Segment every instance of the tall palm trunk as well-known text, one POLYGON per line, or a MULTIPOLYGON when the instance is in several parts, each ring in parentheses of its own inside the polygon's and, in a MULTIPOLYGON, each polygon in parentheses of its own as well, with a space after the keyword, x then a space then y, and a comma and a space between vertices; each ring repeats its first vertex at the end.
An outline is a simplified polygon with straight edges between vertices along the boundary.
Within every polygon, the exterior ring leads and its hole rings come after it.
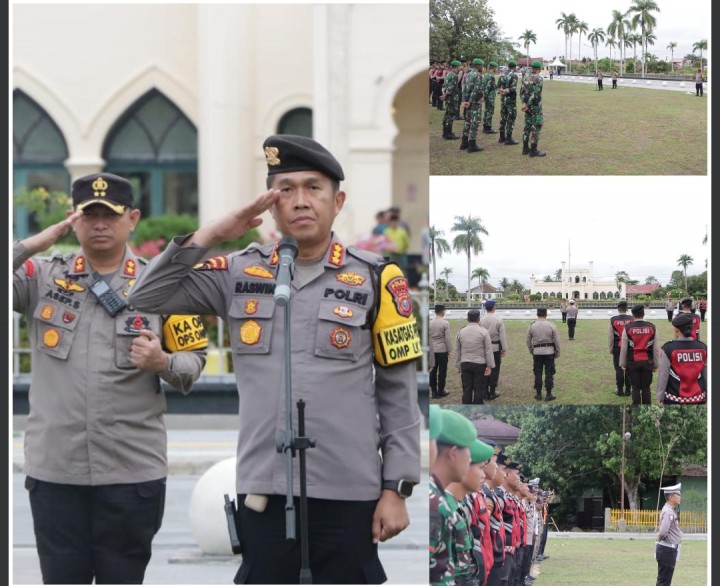
POLYGON ((437 304, 438 296, 437 286, 436 271, 436 259, 434 245, 431 250, 432 261, 433 267, 433 279, 434 299, 437 304))
POLYGON ((467 304, 469 308, 471 301, 471 291, 470 293, 471 285, 471 251, 469 245, 466 251, 467 252, 468 272, 468 281, 467 300, 467 304))

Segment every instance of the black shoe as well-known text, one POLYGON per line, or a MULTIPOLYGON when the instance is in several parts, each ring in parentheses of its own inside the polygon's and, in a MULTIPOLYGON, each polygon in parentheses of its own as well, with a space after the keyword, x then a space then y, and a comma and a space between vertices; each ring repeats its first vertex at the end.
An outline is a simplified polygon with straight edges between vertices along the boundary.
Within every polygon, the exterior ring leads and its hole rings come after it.
POLYGON ((522 154, 524 155, 528 155, 530 151, 528 141, 524 140, 523 141, 523 145, 522 154))
POLYGON ((535 397, 534 395, 535 400, 542 400, 542 394, 540 392, 536 392, 535 397))
POLYGON ((494 400, 500 397, 500 393, 494 392, 488 396, 488 400, 494 400))
POLYGON ((556 399, 556 397, 551 391, 547 391, 546 398, 545 396, 545 401, 552 401, 556 399))
POLYGON ((466 135, 462 136, 462 142, 461 140, 460 150, 466 150, 468 147, 469 142, 468 140, 468 136, 464 136, 466 135))
POLYGON ((450 131, 450 133, 442 137, 445 138, 447 140, 453 140, 461 138, 457 135, 456 135, 450 131))
POLYGON ((444 391, 438 391, 437 396, 439 398, 447 396, 451 393, 448 392, 443 390, 444 391))
POLYGON ((488 134, 495 134, 499 132, 489 127, 488 128, 483 130, 483 133, 488 134))
POLYGON ((624 397, 626 395, 622 392, 624 391, 616 390, 614 392, 615 395, 620 397, 624 397))
POLYGON ((632 392, 630 391, 625 391, 624 396, 628 396, 628 397, 632 395, 632 392))
POLYGON ((507 145, 516 145, 520 143, 512 138, 512 134, 511 134, 507 136, 504 144, 507 145))
POLYGON ((538 151, 536 146, 530 149, 529 156, 532 157, 542 157, 546 156, 546 152, 542 151, 538 151))
POLYGON ((501 131, 499 134, 499 138, 498 142, 500 143, 504 143, 506 140, 506 138, 505 133, 501 131))
POLYGON ((472 139, 468 141, 468 145, 467 149, 468 153, 475 152, 479 152, 485 149, 482 149, 484 148, 478 146, 476 142, 476 139, 472 139))

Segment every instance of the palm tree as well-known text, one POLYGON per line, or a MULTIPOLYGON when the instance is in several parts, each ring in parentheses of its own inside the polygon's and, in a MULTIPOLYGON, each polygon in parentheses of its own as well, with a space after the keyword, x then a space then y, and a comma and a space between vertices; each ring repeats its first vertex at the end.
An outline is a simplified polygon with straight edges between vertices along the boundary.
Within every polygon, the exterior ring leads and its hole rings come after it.
POLYGON ((530 42, 535 43, 537 40, 536 35, 532 30, 526 29, 525 32, 517 39, 523 41, 523 46, 525 47, 527 56, 527 62, 528 68, 530 64, 529 49, 530 42))
POLYGON ((524 290, 524 286, 518 281, 520 280, 514 279, 510 285, 510 289, 520 295, 522 295, 522 294, 524 290))
POLYGON ((616 41, 612 38, 610 37, 609 36, 605 42, 605 45, 610 47, 610 55, 611 67, 612 65, 612 50, 616 45, 616 41))
POLYGON ((607 29, 608 34, 617 40, 621 51, 620 58, 620 75, 623 75, 624 60, 623 57, 623 49, 627 44, 627 31, 630 27, 630 22, 626 20, 624 14, 617 10, 613 10, 612 16, 612 20, 607 29))
POLYGON ((667 46, 666 48, 671 50, 671 71, 675 70, 674 69, 674 50, 677 46, 677 42, 670 42, 667 46))
POLYGON ((647 33, 656 26, 656 19, 651 12, 660 12, 659 5, 653 0, 633 0, 633 3, 626 13, 626 16, 632 16, 631 23, 632 28, 636 29, 639 23, 642 38, 641 45, 641 53, 643 56, 642 77, 645 77, 645 54, 647 53, 646 38, 647 33))
POLYGON ((648 285, 659 283, 658 279, 653 276, 647 276, 645 280, 645 284, 648 285))
POLYGON ((578 60, 581 61, 581 39, 583 34, 587 34, 588 28, 588 24, 582 20, 577 23, 576 31, 579 35, 578 46, 578 60))
POLYGON ((569 48, 569 58, 568 67, 571 71, 572 49, 572 36, 576 33, 578 29, 579 21, 574 13, 569 15, 569 21, 568 28, 570 41, 569 48))
POLYGON ((704 39, 693 44, 693 54, 696 50, 700 50, 701 73, 702 74, 704 73, 703 62, 702 52, 708 48, 708 40, 704 39))
POLYGON ((448 281, 449 276, 453 271, 453 269, 451 268, 446 267, 441 270, 441 274, 445 277, 445 301, 449 300, 449 279, 448 281))
POLYGON ((465 253, 467 256, 467 274, 468 278, 467 297, 468 306, 470 305, 471 273, 471 258, 473 253, 476 255, 483 251, 483 243, 479 236, 480 233, 487 235, 488 233, 485 227, 480 223, 482 219, 468 215, 467 217, 459 216, 455 216, 455 222, 450 231, 461 233, 453 239, 452 248, 459 253, 465 253))
POLYGON ((677 261, 678 266, 682 266, 684 272, 685 286, 685 290, 687 293, 687 266, 693 264, 693 258, 688 255, 683 254, 677 261))
POLYGON ((588 36, 588 37, 594 49, 595 63, 595 70, 598 71, 598 60, 597 49, 600 42, 605 40, 605 32, 600 28, 594 28, 588 36))
POLYGON ((570 21, 570 16, 562 12, 561 17, 555 21, 557 26, 557 30, 563 30, 565 37, 565 59, 567 62, 568 48, 569 27, 570 21))
POLYGON ((562 269, 557 269, 555 272, 554 279, 552 279, 556 282, 561 282, 562 280, 562 269))
MULTIPOLYGON (((642 39, 641 35, 636 33, 627 36, 628 40, 632 43, 633 49, 633 59, 636 64, 637 58, 637 54, 636 49, 638 44, 642 43, 642 39)), ((636 66, 635 71, 636 73, 636 66)))
POLYGON ((502 289, 504 293, 509 290, 511 284, 510 280, 506 277, 504 277, 499 281, 499 285, 502 289))
MULTIPOLYGON (((444 232, 435 228, 434 226, 431 226, 429 230, 431 260, 433 267, 433 284, 436 280, 436 254, 440 259, 444 253, 449 253, 451 250, 447 241, 443 238, 444 232)), ((436 285, 433 286, 437 289, 436 285)))
MULTIPOLYGON (((483 285, 488 282, 490 274, 484 267, 478 267, 473 270, 471 277, 471 280, 477 278, 479 283, 483 285)), ((484 292, 485 291, 481 291, 481 297, 484 292)))

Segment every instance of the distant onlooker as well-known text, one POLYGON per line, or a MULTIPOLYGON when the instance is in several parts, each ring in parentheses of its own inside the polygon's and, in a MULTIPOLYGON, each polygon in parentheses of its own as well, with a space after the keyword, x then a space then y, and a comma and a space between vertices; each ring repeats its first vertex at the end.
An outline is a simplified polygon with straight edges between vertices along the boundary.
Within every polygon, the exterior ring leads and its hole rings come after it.
POLYGON ((375 214, 376 224, 372 231, 372 235, 379 235, 383 234, 387 226, 387 220, 386 222, 387 215, 387 211, 381 210, 375 214))
POLYGON ((704 79, 702 74, 701 69, 698 69, 695 75, 696 97, 703 97, 703 83, 704 79))
POLYGON ((707 309, 707 299, 703 299, 698 304, 702 323, 703 322, 705 321, 705 316, 707 309))
POLYGON ((617 71, 613 70, 612 75, 612 89, 617 89, 618 73, 617 71))
POLYGON ((603 90, 603 72, 599 69, 596 74, 598 90, 601 91, 603 90))
POLYGON ((410 227, 408 223, 402 219, 401 214, 401 208, 397 206, 392 206, 387 210, 386 214, 386 218, 392 215, 397 215, 399 225, 403 227, 406 231, 409 237, 411 235, 411 231, 410 227))
POLYGON ((389 254, 390 260, 396 262, 403 270, 407 269, 408 260, 407 257, 407 252, 409 248, 410 241, 408 232, 404 226, 400 224, 399 214, 390 211, 388 215, 388 222, 383 234, 393 245, 393 249, 389 254))

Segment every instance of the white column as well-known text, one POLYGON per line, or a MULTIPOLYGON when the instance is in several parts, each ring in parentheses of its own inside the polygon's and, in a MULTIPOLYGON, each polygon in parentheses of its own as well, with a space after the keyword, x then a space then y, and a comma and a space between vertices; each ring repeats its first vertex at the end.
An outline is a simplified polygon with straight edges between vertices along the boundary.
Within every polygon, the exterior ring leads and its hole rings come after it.
POLYGON ((198 9, 198 48, 199 122, 198 128, 199 156, 199 220, 201 225, 240 206, 257 195, 253 175, 256 145, 252 98, 253 62, 252 47, 254 35, 251 25, 255 8, 251 5, 220 4, 216 5, 199 4, 198 9))

